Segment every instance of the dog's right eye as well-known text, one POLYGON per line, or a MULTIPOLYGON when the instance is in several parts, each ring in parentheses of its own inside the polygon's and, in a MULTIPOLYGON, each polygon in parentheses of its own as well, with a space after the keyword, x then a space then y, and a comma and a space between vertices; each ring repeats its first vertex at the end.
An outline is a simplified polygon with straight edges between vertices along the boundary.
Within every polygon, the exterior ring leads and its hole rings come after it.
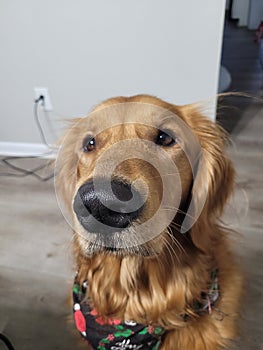
POLYGON ((165 132, 159 129, 157 137, 155 138, 155 142, 157 145, 167 147, 172 146, 177 143, 177 138, 172 136, 171 137, 171 132, 167 131, 168 132, 165 132))
POLYGON ((92 136, 88 136, 84 139, 82 148, 84 152, 90 152, 94 150, 95 148, 95 140, 92 136))

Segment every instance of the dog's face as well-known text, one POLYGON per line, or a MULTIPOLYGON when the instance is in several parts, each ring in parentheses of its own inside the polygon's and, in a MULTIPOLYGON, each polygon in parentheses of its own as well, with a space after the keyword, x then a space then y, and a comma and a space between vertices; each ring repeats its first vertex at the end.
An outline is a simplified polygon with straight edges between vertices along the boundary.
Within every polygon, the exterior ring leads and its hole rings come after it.
MULTIPOLYGON (((218 191, 225 177, 231 176, 227 173, 222 176, 222 164, 226 164, 226 158, 221 154, 221 160, 216 159, 223 148, 223 140, 217 129, 189 106, 177 107, 149 96, 138 96, 131 98, 122 98, 112 99, 98 106, 88 117, 76 120, 63 141, 58 161, 57 187, 71 209, 72 215, 71 222, 74 228, 76 242, 83 254, 88 255, 103 251, 112 254, 138 254, 145 255, 158 254, 169 241, 175 237, 179 243, 183 235, 182 231, 188 231, 205 209, 212 215, 221 210, 229 190, 221 188, 221 195, 218 191), (212 192, 218 195, 213 204, 209 203, 212 192), (211 150, 211 142, 218 151, 214 156, 215 150, 211 150), (215 175, 220 183, 214 183, 215 175)), ((196 246, 201 245, 196 237, 196 246)))

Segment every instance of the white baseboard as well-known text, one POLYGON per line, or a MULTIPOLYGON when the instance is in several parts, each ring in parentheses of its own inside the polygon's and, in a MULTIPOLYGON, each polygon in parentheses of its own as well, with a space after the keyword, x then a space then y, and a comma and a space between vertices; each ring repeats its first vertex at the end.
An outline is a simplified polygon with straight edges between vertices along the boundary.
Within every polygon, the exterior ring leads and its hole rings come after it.
POLYGON ((56 156, 56 148, 49 147, 43 144, 39 143, 31 143, 9 142, 0 142, 0 155, 3 156, 25 157, 30 157, 51 158, 55 158, 56 156))

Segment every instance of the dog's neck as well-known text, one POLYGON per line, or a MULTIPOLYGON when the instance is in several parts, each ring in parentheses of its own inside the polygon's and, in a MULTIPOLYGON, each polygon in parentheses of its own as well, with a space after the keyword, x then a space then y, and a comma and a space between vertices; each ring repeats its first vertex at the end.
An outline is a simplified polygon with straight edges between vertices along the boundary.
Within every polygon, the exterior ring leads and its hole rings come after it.
POLYGON ((97 254, 91 257, 78 256, 77 265, 80 283, 87 279, 89 287, 88 297, 95 308, 102 317, 109 318, 132 319, 139 323, 153 323, 167 327, 182 326, 184 322, 182 315, 192 314, 192 304, 199 299, 202 292, 206 292, 210 280, 210 275, 212 267, 208 257, 195 251, 183 252, 176 247, 166 245, 160 255, 147 258, 135 255, 121 256, 110 254, 97 254), (195 262, 190 268, 187 262, 189 253, 195 262), (178 249, 178 254, 171 253, 173 249, 178 249))

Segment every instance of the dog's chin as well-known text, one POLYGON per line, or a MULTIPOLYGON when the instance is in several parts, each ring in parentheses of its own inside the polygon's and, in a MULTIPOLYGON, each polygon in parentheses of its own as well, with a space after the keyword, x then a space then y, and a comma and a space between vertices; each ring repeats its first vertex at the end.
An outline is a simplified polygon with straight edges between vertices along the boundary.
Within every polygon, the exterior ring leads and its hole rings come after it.
POLYGON ((137 255, 135 256, 146 257, 150 257, 154 255, 154 253, 152 252, 146 247, 142 245, 142 246, 126 248, 118 248, 102 247, 98 247, 94 249, 94 247, 85 247, 85 255, 90 257, 94 255, 102 254, 105 255, 112 255, 120 257, 132 256, 137 255))
POLYGON ((155 245, 149 244, 152 242, 148 242, 141 244, 136 241, 136 237, 127 229, 121 231, 108 233, 107 235, 99 233, 92 233, 85 230, 85 232, 75 232, 75 239, 77 240, 79 248, 80 248, 84 256, 90 257, 96 254, 102 254, 113 255, 123 257, 131 255, 135 255, 143 257, 147 257, 156 256, 158 253, 154 247, 155 245), (128 243, 127 236, 128 238, 130 234, 134 238, 128 243))

